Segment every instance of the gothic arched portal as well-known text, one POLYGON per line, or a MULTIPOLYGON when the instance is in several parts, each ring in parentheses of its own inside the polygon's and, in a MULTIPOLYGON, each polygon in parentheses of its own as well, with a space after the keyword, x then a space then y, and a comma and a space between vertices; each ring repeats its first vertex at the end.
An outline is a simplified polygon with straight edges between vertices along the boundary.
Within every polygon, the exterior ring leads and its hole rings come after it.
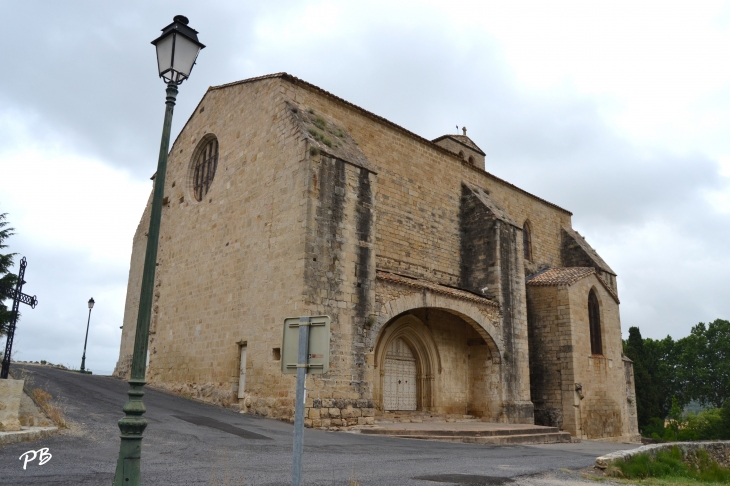
POLYGON ((380 410, 430 410, 432 406, 434 374, 440 372, 440 357, 435 343, 427 327, 414 315, 404 315, 396 319, 382 331, 376 347, 375 359, 376 367, 375 400, 380 410))

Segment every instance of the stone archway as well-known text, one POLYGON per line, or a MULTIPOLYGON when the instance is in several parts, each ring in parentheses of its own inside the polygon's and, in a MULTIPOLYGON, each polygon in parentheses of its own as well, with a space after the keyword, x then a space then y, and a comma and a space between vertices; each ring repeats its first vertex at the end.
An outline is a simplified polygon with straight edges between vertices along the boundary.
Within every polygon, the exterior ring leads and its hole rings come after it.
POLYGON ((375 347, 375 359, 376 377, 374 385, 374 397, 377 410, 430 410, 433 402, 433 389, 434 375, 441 372, 441 360, 438 350, 429 330, 420 319, 412 315, 403 315, 395 319, 381 331, 375 347), (411 366, 414 368, 415 390, 411 390, 405 383, 393 383, 392 379, 399 380, 394 374, 400 371, 393 368, 400 365, 395 361, 401 361, 402 372, 408 374, 411 366), (394 392, 393 387, 404 394, 413 392, 415 396, 413 407, 399 405, 406 402, 406 396, 403 403, 397 397, 394 409, 393 396, 385 396, 394 392))
MULTIPOLYGON (((403 295, 382 305, 372 329, 372 336, 379 336, 383 329, 395 318, 410 311, 421 308, 439 309, 457 316, 473 327, 485 341, 496 365, 500 363, 503 355, 503 345, 500 331, 495 325, 499 320, 499 312, 498 307, 489 308, 489 312, 484 311, 488 307, 481 307, 472 302, 451 297, 433 292, 425 291, 421 292, 411 292, 403 295)), ((495 304, 485 299, 481 299, 491 307, 495 304)), ((371 350, 374 344, 371 340, 371 350)))
POLYGON ((466 292, 412 280, 396 281, 398 277, 379 274, 377 291, 378 303, 377 314, 372 315, 366 343, 370 349, 373 368, 372 382, 373 400, 376 410, 382 412, 389 408, 384 404, 385 358, 389 345, 401 337, 413 356, 417 369, 417 410, 440 415, 472 415, 495 421, 503 421, 505 410, 504 344, 500 327, 501 317, 498 305, 491 301, 466 292))

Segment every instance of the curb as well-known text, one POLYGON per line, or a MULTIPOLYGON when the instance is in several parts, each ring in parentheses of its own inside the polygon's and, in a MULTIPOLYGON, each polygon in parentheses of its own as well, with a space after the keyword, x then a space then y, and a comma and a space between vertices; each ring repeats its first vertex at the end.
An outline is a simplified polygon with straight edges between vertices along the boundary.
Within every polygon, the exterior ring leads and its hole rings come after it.
POLYGON ((15 443, 35 440, 48 437, 53 435, 58 431, 58 427, 22 427, 20 431, 4 432, 0 432, 0 446, 15 443))

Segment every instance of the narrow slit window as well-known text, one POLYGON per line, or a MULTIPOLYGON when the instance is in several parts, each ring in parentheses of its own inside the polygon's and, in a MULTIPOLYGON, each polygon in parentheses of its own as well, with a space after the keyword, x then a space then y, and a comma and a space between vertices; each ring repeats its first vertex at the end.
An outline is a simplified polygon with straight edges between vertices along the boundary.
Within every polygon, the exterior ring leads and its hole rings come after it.
POLYGON ((591 352, 594 355, 602 355, 602 341, 601 334, 600 311, 599 303, 594 289, 591 289, 588 300, 588 308, 590 332, 591 352))
POLYGON ((532 261, 531 231, 531 227, 529 221, 525 221, 523 225, 523 245, 524 259, 528 261, 532 261))
POLYGON ((217 168, 219 151, 218 142, 216 138, 212 138, 206 142, 204 146, 199 150, 196 158, 193 175, 193 185, 194 195, 197 201, 201 201, 208 192, 212 183, 217 168))

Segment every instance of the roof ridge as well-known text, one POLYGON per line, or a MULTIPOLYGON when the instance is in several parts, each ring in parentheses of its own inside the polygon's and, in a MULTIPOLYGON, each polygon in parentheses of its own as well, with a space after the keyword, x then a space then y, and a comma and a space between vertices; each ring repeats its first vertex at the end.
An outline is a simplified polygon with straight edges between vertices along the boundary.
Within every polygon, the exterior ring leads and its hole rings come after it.
POLYGON ((458 155, 415 133, 383 117, 361 107, 319 87, 285 72, 271 74, 255 77, 215 86, 209 87, 207 92, 267 79, 280 78, 318 93, 322 94, 383 124, 399 131, 431 148, 451 157, 466 167, 483 174, 505 185, 556 209, 572 215, 572 212, 531 193, 505 180, 458 157, 458 155))

